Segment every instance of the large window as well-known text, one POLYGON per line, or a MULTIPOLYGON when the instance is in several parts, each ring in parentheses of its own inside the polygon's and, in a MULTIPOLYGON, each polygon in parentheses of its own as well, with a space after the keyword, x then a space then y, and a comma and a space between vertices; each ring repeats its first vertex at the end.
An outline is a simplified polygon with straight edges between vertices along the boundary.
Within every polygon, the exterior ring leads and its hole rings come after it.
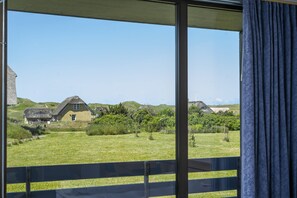
MULTIPOLYGON (((0 119, 7 124, 7 148, 1 150, 2 171, 7 161, 7 192, 12 196, 53 196, 68 197, 81 195, 101 197, 186 197, 210 197, 235 196, 239 187, 238 178, 240 143, 239 32, 241 28, 241 16, 240 5, 234 1, 141 1, 137 0, 125 1, 90 1, 82 3, 77 1, 70 4, 64 0, 55 3, 29 0, 24 2, 10 0, 8 18, 8 41, 7 106, 2 106, 2 116, 7 109, 7 119, 0 119)), ((5 71, 6 63, 5 44, 1 50, 4 55, 1 71, 5 71)))
MULTIPOLYGON (((239 32, 234 32, 217 30, 189 28, 189 113, 188 117, 189 133, 189 160, 193 160, 201 158, 210 158, 225 161, 216 171, 214 167, 212 172, 204 172, 201 169, 201 163, 194 164, 190 163, 190 168, 201 172, 197 172, 189 173, 190 184, 190 188, 198 188, 202 192, 212 187, 210 183, 215 182, 211 178, 226 178, 224 182, 216 184, 217 190, 228 189, 226 186, 233 181, 229 178, 238 176, 236 170, 219 171, 219 168, 229 168, 240 160, 235 161, 231 157, 235 157, 240 155, 240 107, 239 103, 240 99, 239 88, 239 32), (196 179, 209 178, 204 183, 206 187, 202 187, 197 184, 191 185, 196 179), (228 50, 225 50, 227 46, 228 50)), ((236 195, 236 191, 222 191, 218 193, 213 193, 195 194, 197 195, 226 197, 236 195)), ((211 167, 211 161, 209 161, 209 167, 211 167)))
MULTIPOLYGON (((110 196, 119 192, 110 185, 128 185, 124 191, 120 190, 123 195, 128 194, 132 197, 137 197, 144 191, 138 187, 133 189, 135 185, 147 185, 146 189, 148 196, 155 188, 146 183, 174 181, 174 169, 168 172, 150 175, 150 166, 154 169, 156 159, 163 166, 167 165, 163 160, 171 160, 173 168, 175 156, 175 89, 174 85, 175 61, 175 30, 173 26, 89 19, 14 12, 9 12, 9 51, 8 62, 15 74, 17 103, 8 106, 8 149, 7 162, 9 168, 13 167, 54 166, 57 173, 63 174, 63 166, 78 164, 79 170, 84 170, 84 164, 98 164, 109 163, 106 170, 106 174, 118 175, 118 177, 103 178, 92 178, 92 168, 85 170, 80 180, 72 180, 65 177, 64 181, 42 182, 32 184, 31 191, 46 191, 52 189, 58 189, 92 187, 98 187, 98 193, 105 194, 105 190, 99 187, 105 186, 111 191, 110 196), (46 114, 50 118, 44 122, 41 118, 46 114), (141 168, 146 170, 149 174, 144 176, 144 171, 138 172, 141 168), (128 167, 129 173, 119 167, 128 167), (144 177, 148 177, 149 181, 144 181, 144 177), (31 122, 24 122, 25 118, 31 122), (43 113, 36 109, 42 109, 43 113)), ((8 192, 26 192, 25 185, 8 185, 8 192)), ((171 194, 174 194, 174 183, 171 183, 171 194)), ((74 196, 76 192, 71 192, 69 196, 74 196)), ((174 8, 171 13, 174 19, 174 8)))

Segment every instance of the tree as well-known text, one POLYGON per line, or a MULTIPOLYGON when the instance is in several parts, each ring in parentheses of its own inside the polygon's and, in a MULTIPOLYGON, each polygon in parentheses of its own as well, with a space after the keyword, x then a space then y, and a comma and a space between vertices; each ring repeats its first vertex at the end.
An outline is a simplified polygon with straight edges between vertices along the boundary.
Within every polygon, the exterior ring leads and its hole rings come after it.
POLYGON ((122 114, 126 116, 128 115, 128 109, 123 105, 121 104, 123 103, 119 103, 119 105, 109 106, 109 114, 115 115, 119 115, 122 114))
POLYGON ((162 110, 159 112, 159 115, 164 116, 173 117, 175 113, 173 109, 169 108, 166 108, 162 110))
POLYGON ((188 110, 188 113, 191 114, 197 114, 199 116, 203 116, 203 112, 202 111, 199 107, 195 105, 191 105, 188 110))
POLYGON ((134 113, 132 117, 133 117, 133 120, 137 122, 140 125, 145 124, 150 121, 153 117, 151 113, 148 109, 140 109, 138 110, 134 113))

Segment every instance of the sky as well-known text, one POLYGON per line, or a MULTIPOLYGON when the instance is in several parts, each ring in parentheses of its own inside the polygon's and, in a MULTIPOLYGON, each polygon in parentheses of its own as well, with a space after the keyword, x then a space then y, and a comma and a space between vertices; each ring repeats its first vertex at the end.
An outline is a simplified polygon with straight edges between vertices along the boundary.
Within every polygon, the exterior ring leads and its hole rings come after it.
MULTIPOLYGON (((9 11, 8 16, 8 64, 17 74, 17 93, 18 97, 28 98, 36 102, 62 102, 66 97, 78 95, 87 103, 98 103, 115 104, 126 101, 134 101, 144 104, 175 104, 175 28, 171 26, 154 25, 137 23, 111 21, 26 13, 9 11)), ((239 32, 189 28, 188 60, 189 64, 189 101, 201 100, 208 104, 232 104, 239 103, 239 32)))

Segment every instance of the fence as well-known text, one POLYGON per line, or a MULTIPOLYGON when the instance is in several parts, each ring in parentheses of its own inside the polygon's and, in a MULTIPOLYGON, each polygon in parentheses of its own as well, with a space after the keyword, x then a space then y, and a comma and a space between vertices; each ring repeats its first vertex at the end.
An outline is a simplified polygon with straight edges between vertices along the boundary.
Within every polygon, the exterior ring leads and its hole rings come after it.
MULTIPOLYGON (((175 160, 164 160, 157 161, 108 163, 88 164, 66 165, 45 166, 23 167, 8 168, 7 177, 7 184, 26 183, 26 192, 12 192, 7 194, 7 198, 27 198, 78 197, 114 198, 151 197, 175 195, 175 181, 149 183, 149 176, 154 175, 175 174, 175 160), (133 184, 91 187, 66 189, 62 189, 35 191, 31 191, 31 182, 46 182, 85 179, 111 178, 118 177, 128 177, 130 176, 144 176, 144 182, 139 184, 133 184)), ((239 161, 239 157, 226 157, 223 158, 189 159, 189 172, 204 172, 228 170, 237 170, 237 177, 232 177, 189 180, 189 193, 211 192, 215 191, 236 190, 238 195, 240 194, 239 161)))

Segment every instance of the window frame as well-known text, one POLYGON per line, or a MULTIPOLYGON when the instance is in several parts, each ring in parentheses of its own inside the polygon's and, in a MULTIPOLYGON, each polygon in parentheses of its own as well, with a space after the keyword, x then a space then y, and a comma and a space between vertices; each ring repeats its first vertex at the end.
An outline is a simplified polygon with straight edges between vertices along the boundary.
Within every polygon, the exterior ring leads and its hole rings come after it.
POLYGON ((75 111, 79 111, 80 109, 80 104, 73 104, 73 110, 75 111))
MULTIPOLYGON (((210 0, 155 0, 152 2, 170 3, 175 5, 176 9, 175 27, 176 31, 176 40, 175 44, 176 52, 176 76, 175 83, 176 105, 176 175, 176 198, 183 198, 188 197, 188 129, 187 116, 188 108, 187 110, 188 94, 188 65, 187 61, 188 57, 187 45, 188 41, 187 35, 188 29, 188 8, 191 6, 198 6, 206 8, 210 8, 228 10, 234 10, 242 13, 242 6, 239 0, 216 0, 218 1, 210 0)), ((7 9, 8 11, 7 0, 2 0, 0 3, 0 20, 1 24, 0 31, 1 42, 0 57, 1 63, 0 76, 1 74, 0 88, 2 94, 0 98, 1 108, 0 120, 1 130, 1 145, 0 150, 1 166, 0 177, 1 175, 0 186, 0 193, 1 197, 6 197, 6 184, 7 162, 7 149, 6 144, 7 136, 6 132, 7 124, 6 125, 7 117, 7 101, 6 96, 7 90, 6 85, 7 73, 7 9)), ((240 42, 240 58, 241 56, 241 39, 240 42)), ((144 0, 148 2, 152 0, 144 0)))

